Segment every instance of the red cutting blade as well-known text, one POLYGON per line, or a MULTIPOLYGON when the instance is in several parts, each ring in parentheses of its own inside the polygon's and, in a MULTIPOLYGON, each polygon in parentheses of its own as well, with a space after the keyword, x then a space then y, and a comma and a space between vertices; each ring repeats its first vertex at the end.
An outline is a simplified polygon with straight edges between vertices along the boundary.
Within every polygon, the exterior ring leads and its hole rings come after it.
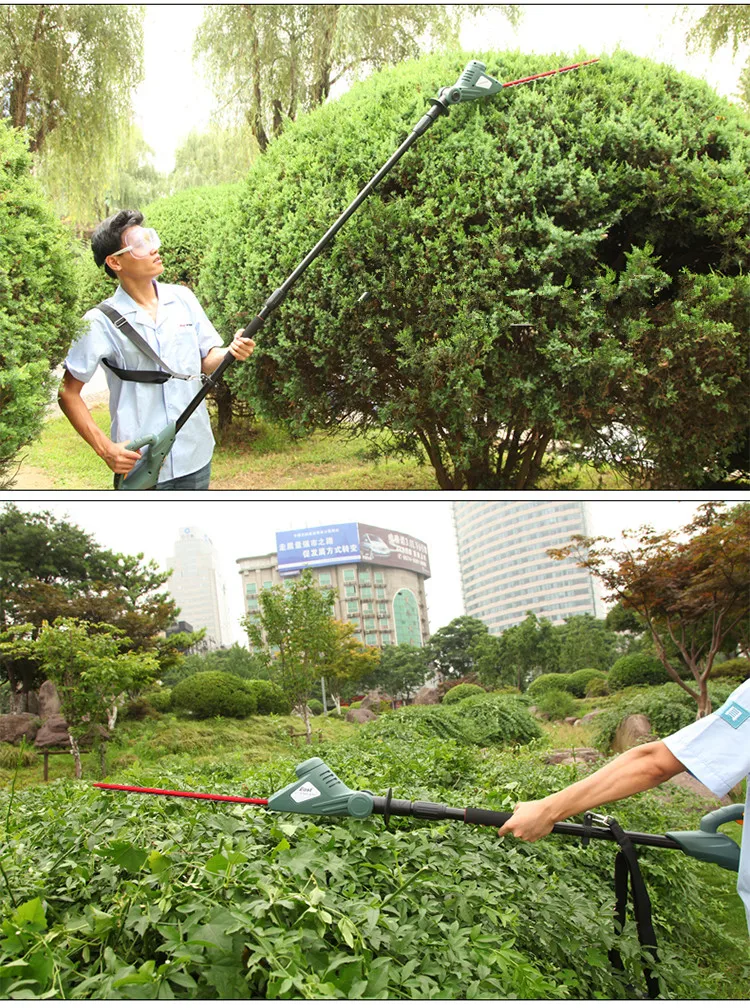
POLYGON ((107 784, 98 782, 91 785, 101 789, 170 796, 176 797, 250 804, 266 806, 269 799, 191 792, 113 784, 107 784))

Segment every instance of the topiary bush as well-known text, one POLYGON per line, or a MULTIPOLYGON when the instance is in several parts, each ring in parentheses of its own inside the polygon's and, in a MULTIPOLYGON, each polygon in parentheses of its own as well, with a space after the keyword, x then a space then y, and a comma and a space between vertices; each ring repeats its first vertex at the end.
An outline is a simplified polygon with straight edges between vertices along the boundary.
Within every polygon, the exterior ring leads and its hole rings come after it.
POLYGON ((609 694, 609 689, 607 677, 603 676, 590 679, 586 686, 585 697, 602 697, 609 694))
POLYGON ((154 710, 160 713, 168 713, 172 708, 172 692, 170 688, 144 694, 143 699, 147 701, 154 710))
MULTIPOLYGON (((294 429, 345 427, 363 433, 387 431, 394 447, 431 462, 443 490, 538 486, 554 441, 576 443, 595 466, 616 466, 630 479, 652 486, 695 486, 712 474, 718 478, 748 427, 735 399, 749 377, 745 345, 750 279, 743 266, 750 255, 746 208, 750 202, 750 132, 747 114, 700 81, 665 65, 618 51, 592 67, 452 109, 408 152, 301 280, 264 330, 251 368, 234 368, 227 379, 239 395, 294 429), (510 326, 529 321, 534 335, 514 337, 510 326)), ((428 98, 462 71, 467 56, 452 52, 409 61, 372 75, 339 98, 297 118, 252 166, 240 200, 204 264, 199 292, 228 332, 283 281, 423 114, 428 98)), ((504 79, 559 66, 568 56, 496 52, 481 55, 492 75, 504 79)))
POLYGON ((442 698, 442 703, 447 704, 454 704, 459 702, 468 696, 485 694, 485 690, 479 685, 468 683, 463 683, 449 689, 442 698))
POLYGON ((634 685, 655 685, 670 682, 670 677, 660 660, 653 656, 640 653, 622 656, 614 664, 609 673, 608 682, 611 693, 634 685))
POLYGON ((323 714, 323 706, 322 702, 317 700, 313 698, 308 701, 307 705, 312 715, 317 716, 323 714))
POLYGON ((563 690, 572 694, 571 673, 547 673, 539 676, 530 683, 527 690, 528 695, 535 698, 550 689, 563 690))
POLYGON ((537 708, 540 713, 547 716, 551 720, 562 720, 575 714, 577 709, 576 701, 570 693, 564 690, 548 689, 541 694, 536 701, 537 708))
POLYGON ((220 672, 202 672, 187 677, 172 689, 172 705, 175 710, 186 712, 199 719, 218 716, 231 717, 243 717, 257 713, 257 708, 254 691, 246 686, 247 682, 232 674, 220 672))
POLYGON ((273 714, 286 715, 290 714, 292 705, 287 695, 278 684, 267 680, 254 680, 243 680, 246 689, 253 696, 256 708, 255 712, 260 715, 268 715, 273 714))
POLYGON ((569 683, 567 691, 572 693, 575 697, 582 698, 586 695, 586 691, 589 683, 592 679, 601 678, 607 679, 607 673, 593 668, 585 668, 569 674, 569 683))
POLYGON ((709 679, 726 678, 730 678, 745 679, 750 677, 750 659, 744 658, 736 658, 721 662, 713 665, 709 675, 709 679))
POLYGON ((15 473, 13 463, 20 450, 39 435, 56 382, 52 370, 62 362, 72 341, 77 337, 80 324, 77 309, 77 282, 73 236, 57 217, 32 174, 32 159, 23 135, 0 120, 0 488, 8 487, 15 473))

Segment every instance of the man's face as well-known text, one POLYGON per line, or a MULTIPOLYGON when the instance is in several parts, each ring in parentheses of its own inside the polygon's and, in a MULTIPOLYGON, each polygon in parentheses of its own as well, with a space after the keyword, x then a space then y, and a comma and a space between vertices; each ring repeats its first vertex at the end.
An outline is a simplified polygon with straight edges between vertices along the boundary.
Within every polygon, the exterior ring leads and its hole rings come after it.
POLYGON ((146 279, 153 279, 161 274, 165 268, 158 253, 158 243, 144 242, 144 235, 149 233, 140 225, 127 228, 122 234, 122 248, 126 248, 131 245, 136 245, 135 253, 128 251, 109 257, 107 261, 112 265, 120 278, 136 281, 146 279))

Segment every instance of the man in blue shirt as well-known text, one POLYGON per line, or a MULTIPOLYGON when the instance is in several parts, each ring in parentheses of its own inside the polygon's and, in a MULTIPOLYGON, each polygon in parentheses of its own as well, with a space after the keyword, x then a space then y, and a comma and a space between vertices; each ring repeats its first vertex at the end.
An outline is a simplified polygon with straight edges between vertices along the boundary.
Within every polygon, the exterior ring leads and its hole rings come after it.
MULTIPOLYGON (((174 378, 159 384, 121 378, 109 366, 128 371, 155 371, 154 362, 100 310, 92 309, 84 316, 89 328, 72 346, 64 364, 65 370, 58 399, 61 409, 73 426, 116 475, 127 475, 142 455, 126 448, 127 444, 144 434, 157 433, 178 418, 200 387, 193 381, 174 378), (110 394, 110 438, 95 424, 80 392, 103 362, 110 394)), ((158 284, 156 279, 163 271, 157 232, 142 227, 143 215, 137 211, 123 210, 102 222, 91 237, 95 262, 120 284, 108 303, 128 322, 173 372, 197 377, 213 373, 228 351, 239 361, 248 359, 256 343, 242 338, 240 329, 227 349, 193 293, 185 286, 158 284)), ((214 441, 204 400, 182 427, 164 464, 156 489, 208 489, 214 441)))
MULTIPOLYGON (((533 841, 551 832, 554 823, 586 810, 650 789, 687 770, 720 798, 750 774, 750 679, 734 691, 720 709, 662 740, 633 747, 588 777, 541 800, 517 803, 512 817, 498 830, 501 837, 509 833, 522 840, 533 841)), ((750 930, 750 816, 745 815, 738 878, 738 893, 744 901, 750 930)))

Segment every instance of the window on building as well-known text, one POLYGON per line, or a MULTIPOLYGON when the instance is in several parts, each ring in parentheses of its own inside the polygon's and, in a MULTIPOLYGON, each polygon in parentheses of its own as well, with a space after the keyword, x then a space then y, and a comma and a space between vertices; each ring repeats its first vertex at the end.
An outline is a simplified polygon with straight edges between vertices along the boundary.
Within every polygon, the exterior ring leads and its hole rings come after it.
POLYGON ((257 598, 247 598, 247 612, 259 612, 259 602, 257 598))
POLYGON ((377 610, 378 616, 384 617, 388 616, 388 609, 387 605, 382 603, 377 603, 377 610))
POLYGON ((246 583, 246 595, 252 595, 257 594, 257 583, 246 583))
POLYGON ((359 618, 355 617, 350 617, 347 621, 359 630, 361 625, 359 618))
POLYGON ((373 577, 375 585, 383 585, 385 582, 384 575, 382 571, 375 571, 373 577))
POLYGON ((360 594, 361 598, 366 599, 370 599, 373 597, 372 588, 370 587, 360 587, 360 594))
POLYGON ((363 602, 361 607, 363 613, 368 614, 374 614, 374 608, 373 603, 369 602, 363 602))
POLYGON ((362 634, 360 633, 354 633, 354 638, 360 642, 362 642, 362 634))
POLYGON ((332 582, 330 573, 321 572, 318 576, 318 581, 321 586, 330 586, 332 582))
POLYGON ((263 588, 265 589, 269 589, 271 588, 273 584, 272 580, 266 580, 268 581, 263 581, 263 588))
POLYGON ((359 615, 359 603, 355 600, 347 601, 347 615, 359 615))
POLYGON ((344 582, 355 582, 355 568, 346 568, 343 572, 343 578, 344 582))
POLYGON ((386 599, 386 589, 382 587, 376 587, 375 592, 376 594, 376 598, 381 599, 386 599))
POLYGON ((349 598, 352 597, 356 597, 357 593, 357 589, 356 585, 345 585, 344 588, 345 597, 349 598))
POLYGON ((390 624, 388 619, 381 618, 378 623, 379 629, 384 630, 390 630, 390 624))
POLYGON ((383 647, 392 645, 392 637, 390 633, 381 633, 381 643, 383 647))
POLYGON ((376 628, 376 622, 374 617, 369 617, 364 619, 364 629, 367 631, 374 631, 376 628))
POLYGON ((360 584, 369 585, 371 584, 371 576, 370 571, 366 570, 360 570, 358 578, 360 584))
POLYGON ((365 643, 370 646, 377 646, 378 640, 376 633, 365 633, 365 643))

